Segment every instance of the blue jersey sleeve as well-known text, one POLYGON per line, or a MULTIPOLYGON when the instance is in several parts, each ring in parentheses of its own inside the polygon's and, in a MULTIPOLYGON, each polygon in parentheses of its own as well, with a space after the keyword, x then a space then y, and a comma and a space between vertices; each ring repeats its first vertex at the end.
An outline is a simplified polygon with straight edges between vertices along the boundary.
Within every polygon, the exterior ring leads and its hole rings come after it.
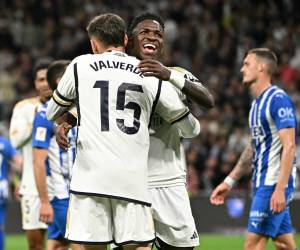
POLYGON ((16 149, 15 149, 9 141, 7 141, 7 152, 8 160, 11 160, 17 153, 16 149))
POLYGON ((295 108, 292 101, 289 96, 283 93, 278 93, 272 98, 270 106, 270 110, 272 118, 278 130, 286 128, 296 128, 296 123, 297 125, 296 119, 296 115, 295 108))
POLYGON ((48 120, 47 120, 45 112, 40 112, 36 114, 33 125, 32 144, 33 148, 39 148, 48 149, 50 144, 50 141, 53 135, 53 122, 48 120))

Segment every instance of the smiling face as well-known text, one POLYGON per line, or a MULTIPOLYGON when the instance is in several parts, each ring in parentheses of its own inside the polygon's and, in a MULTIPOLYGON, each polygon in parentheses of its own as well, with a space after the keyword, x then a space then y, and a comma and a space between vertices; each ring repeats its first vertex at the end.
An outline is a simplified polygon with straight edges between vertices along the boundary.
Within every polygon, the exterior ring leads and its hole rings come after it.
POLYGON ((142 21, 135 27, 133 31, 132 44, 132 50, 134 55, 140 59, 159 59, 162 53, 162 49, 164 44, 164 33, 163 29, 159 23, 154 20, 149 20, 147 19, 142 21))

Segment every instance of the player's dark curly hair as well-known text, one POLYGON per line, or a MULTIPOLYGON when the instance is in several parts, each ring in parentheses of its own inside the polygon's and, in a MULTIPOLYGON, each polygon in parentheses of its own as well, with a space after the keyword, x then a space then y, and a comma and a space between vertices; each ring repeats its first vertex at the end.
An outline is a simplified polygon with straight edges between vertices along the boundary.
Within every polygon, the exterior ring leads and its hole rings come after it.
POLYGON ((133 32, 136 26, 141 22, 145 20, 154 20, 158 22, 164 30, 164 23, 159 15, 155 15, 157 14, 146 12, 148 13, 143 13, 139 15, 132 19, 128 26, 127 33, 127 34, 130 39, 133 35, 133 32))
POLYGON ((70 62, 69 60, 58 60, 51 63, 48 68, 46 77, 47 77, 48 84, 52 90, 55 90, 57 87, 57 79, 60 78, 61 78, 70 62))

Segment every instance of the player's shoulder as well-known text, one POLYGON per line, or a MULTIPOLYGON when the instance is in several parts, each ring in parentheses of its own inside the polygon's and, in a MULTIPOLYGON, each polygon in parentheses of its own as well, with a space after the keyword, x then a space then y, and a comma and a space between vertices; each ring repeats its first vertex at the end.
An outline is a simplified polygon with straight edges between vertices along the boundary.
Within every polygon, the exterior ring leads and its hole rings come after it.
POLYGON ((284 99, 291 100, 291 98, 285 90, 275 85, 273 87, 274 91, 273 89, 273 100, 278 100, 282 99, 282 100, 284 99))
POLYGON ((173 67, 167 67, 171 70, 174 70, 178 72, 183 74, 186 79, 191 81, 194 82, 199 82, 199 79, 193 74, 189 71, 184 68, 176 66, 171 66, 173 67))
POLYGON ((40 103, 39 97, 31 97, 33 98, 28 98, 20 101, 16 103, 15 107, 13 108, 16 109, 21 109, 29 107, 35 107, 39 105, 40 103))

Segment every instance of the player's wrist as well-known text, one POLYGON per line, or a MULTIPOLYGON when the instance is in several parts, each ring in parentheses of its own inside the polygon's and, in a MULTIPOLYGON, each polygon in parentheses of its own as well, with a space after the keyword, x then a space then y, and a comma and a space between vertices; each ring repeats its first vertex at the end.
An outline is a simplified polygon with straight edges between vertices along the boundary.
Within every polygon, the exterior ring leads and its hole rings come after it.
POLYGON ((185 79, 183 75, 179 72, 175 70, 171 70, 170 78, 169 80, 173 85, 181 90, 184 86, 185 82, 185 79))
POLYGON ((230 188, 233 188, 235 185, 236 184, 236 180, 230 176, 228 175, 224 180, 223 182, 227 184, 230 188))

